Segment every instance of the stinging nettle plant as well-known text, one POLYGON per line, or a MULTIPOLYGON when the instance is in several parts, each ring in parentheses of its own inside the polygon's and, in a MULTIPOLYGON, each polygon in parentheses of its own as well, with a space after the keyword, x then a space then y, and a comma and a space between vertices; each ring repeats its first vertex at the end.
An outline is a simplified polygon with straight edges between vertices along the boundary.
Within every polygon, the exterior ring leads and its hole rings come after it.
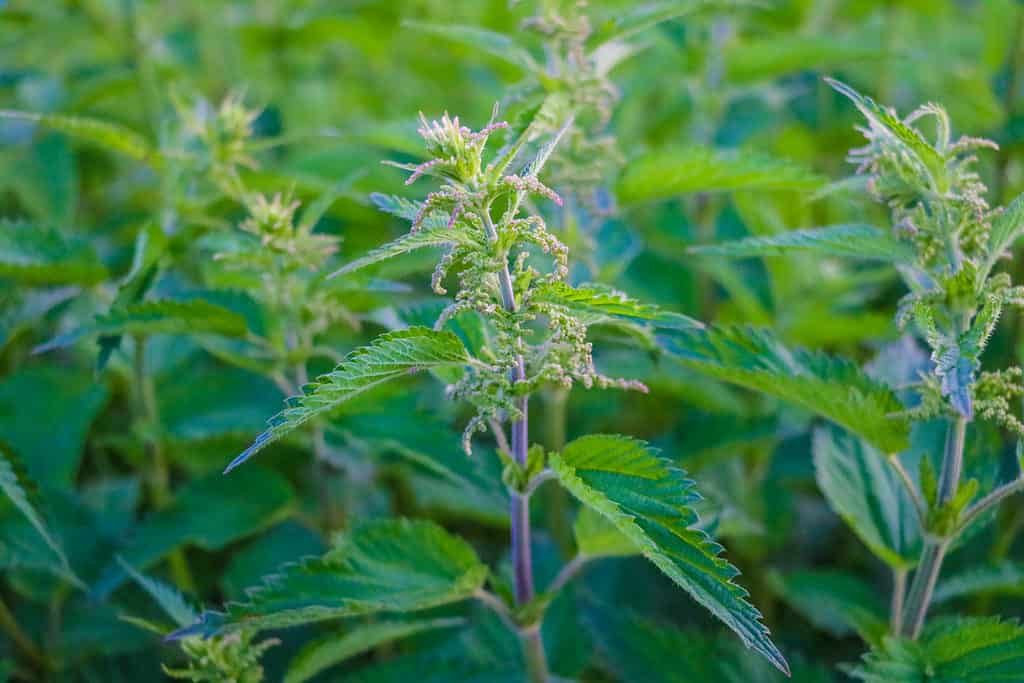
MULTIPOLYGON (((864 225, 842 225, 747 239, 694 249, 715 256, 742 258, 804 252, 826 257, 847 257, 894 262, 910 292, 899 303, 895 320, 901 329, 914 330, 932 352, 917 376, 894 387, 847 361, 785 348, 767 333, 743 328, 722 328, 661 338, 683 363, 718 377, 793 402, 846 428, 853 438, 829 427, 817 430, 814 440, 815 469, 826 500, 894 575, 888 625, 876 622, 866 606, 848 619, 873 648, 850 674, 869 682, 1018 680, 1024 677, 1024 630, 1017 621, 988 617, 945 616, 928 621, 928 614, 938 599, 936 588, 945 558, 993 518, 997 505, 1024 488, 1020 440, 1024 429, 1016 408, 1024 391, 1020 367, 983 371, 981 359, 1005 307, 1024 305, 1024 290, 996 268, 1024 230, 1024 198, 1003 209, 991 209, 985 198, 987 189, 975 169, 976 150, 997 148, 990 140, 953 136, 945 109, 930 103, 904 118, 831 78, 828 84, 851 100, 868 122, 861 130, 869 143, 849 155, 872 198, 888 206, 893 220, 890 231, 864 225), (1011 433, 1018 440, 1012 478, 985 493, 965 462, 970 425, 988 426, 1011 433), (932 454, 913 444, 911 436, 935 421, 945 424, 944 446, 932 454)), ((896 357, 899 375, 914 367, 912 355, 896 357)))
POLYGON ((314 380, 226 470, 231 470, 302 425, 327 415, 342 403, 385 382, 427 369, 447 384, 450 398, 467 401, 475 410, 464 431, 463 446, 471 455, 473 434, 491 429, 505 466, 503 479, 508 490, 511 539, 512 590, 509 599, 500 597, 503 579, 485 566, 467 543, 429 522, 396 520, 357 523, 325 556, 288 565, 250 592, 247 602, 227 604, 225 612, 205 612, 195 625, 178 631, 177 637, 209 636, 282 627, 326 619, 383 612, 415 611, 476 598, 491 608, 519 635, 530 681, 550 681, 540 628, 548 603, 591 560, 601 556, 642 554, 735 632, 745 643, 788 674, 788 667, 743 589, 733 581, 739 572, 720 555, 722 549, 700 529, 692 505, 700 498, 683 472, 643 442, 617 435, 586 435, 555 452, 530 444, 528 421, 530 395, 548 385, 645 390, 635 381, 604 376, 595 367, 587 332, 593 325, 610 325, 650 337, 656 329, 693 330, 700 326, 685 316, 660 310, 603 285, 570 286, 566 281, 568 249, 546 229, 542 216, 528 209, 530 197, 561 202, 538 177, 571 120, 544 141, 529 162, 520 161, 548 121, 527 127, 497 152, 488 156, 488 142, 508 125, 494 120, 478 132, 445 115, 419 129, 432 160, 400 167, 410 172, 408 184, 424 177, 437 178, 441 185, 421 202, 377 195, 378 206, 411 222, 410 233, 341 268, 338 277, 414 249, 437 246, 444 251, 431 280, 434 291, 444 295, 447 280, 456 280, 454 295, 432 328, 415 327, 387 333, 347 356, 333 371, 314 380), (535 583, 531 541, 530 499, 536 488, 553 479, 583 505, 575 530, 578 555, 541 591, 535 583), (467 342, 449 328, 457 319, 460 330, 473 330, 467 342), (499 594, 484 588, 489 579, 499 594))

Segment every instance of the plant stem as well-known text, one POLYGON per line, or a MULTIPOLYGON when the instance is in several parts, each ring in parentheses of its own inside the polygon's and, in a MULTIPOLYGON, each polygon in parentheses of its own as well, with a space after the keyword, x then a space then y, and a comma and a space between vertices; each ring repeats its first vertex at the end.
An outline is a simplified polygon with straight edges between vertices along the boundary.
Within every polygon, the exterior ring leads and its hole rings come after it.
MULTIPOLYGON (((134 380, 137 405, 136 410, 137 416, 145 421, 144 446, 150 469, 149 484, 150 501, 155 509, 164 508, 171 500, 168 469, 163 449, 159 410, 154 383, 146 370, 146 359, 147 337, 138 334, 135 338, 134 371, 134 380)), ((195 586, 183 549, 176 549, 167 557, 172 576, 179 588, 188 591, 194 591, 195 586)))
MULTIPOLYGON (((914 639, 918 637, 923 626, 942 564, 950 542, 949 538, 929 538, 926 542, 907 600, 903 626, 904 635, 914 639)), ((937 505, 943 506, 954 496, 958 487, 962 470, 964 445, 967 422, 965 417, 958 417, 948 426, 943 460, 938 487, 937 505)))
MULTIPOLYGON (((556 486, 545 489, 542 493, 548 531, 564 559, 570 557, 574 546, 569 526, 566 521, 569 506, 566 491, 561 487, 556 486)), ((558 387, 547 393, 545 397, 544 425, 545 429, 545 446, 552 451, 559 451, 564 447, 566 440, 566 433, 568 390, 558 387)))
POLYGON ((9 636, 15 647, 19 651, 33 664, 45 670, 49 668, 49 663, 44 654, 24 631, 5 603, 0 600, 0 629, 9 636))
POLYGON ((540 622, 519 631, 519 635, 526 661, 529 680, 533 683, 546 683, 550 680, 541 632, 540 622))
POLYGON ((590 558, 584 555, 577 554, 567 563, 562 568, 548 587, 546 592, 553 595, 560 591, 561 589, 580 573, 590 558))
POLYGON ((893 590, 891 599, 890 620, 890 632, 894 635, 899 635, 902 629, 904 604, 906 589, 907 570, 903 569, 893 569, 893 590))

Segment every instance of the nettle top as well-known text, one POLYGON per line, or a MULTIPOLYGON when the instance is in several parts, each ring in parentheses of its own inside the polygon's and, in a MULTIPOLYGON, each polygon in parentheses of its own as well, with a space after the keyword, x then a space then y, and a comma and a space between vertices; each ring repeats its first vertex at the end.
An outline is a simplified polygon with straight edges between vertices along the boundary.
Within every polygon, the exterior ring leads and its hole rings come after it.
POLYGON ((979 373, 980 358, 994 330, 1004 304, 1024 305, 1024 287, 1012 286, 1009 274, 991 272, 1016 236, 1016 217, 1023 209, 1018 199, 1007 211, 990 209, 984 197, 987 188, 975 170, 975 150, 998 147, 991 140, 969 137, 952 138, 950 121, 943 107, 926 103, 904 119, 841 83, 830 81, 831 85, 852 100, 869 122, 862 130, 869 145, 851 152, 850 158, 867 179, 871 195, 891 207, 895 237, 913 248, 913 259, 901 269, 911 290, 900 303, 896 319, 902 328, 913 320, 930 346, 935 369, 920 385, 922 403, 910 412, 911 417, 923 419, 941 416, 990 419, 1022 435, 1024 426, 1014 413, 1009 402, 1024 393, 1020 368, 1013 367, 1000 371, 979 373), (918 127, 928 118, 934 123, 934 142, 918 127))

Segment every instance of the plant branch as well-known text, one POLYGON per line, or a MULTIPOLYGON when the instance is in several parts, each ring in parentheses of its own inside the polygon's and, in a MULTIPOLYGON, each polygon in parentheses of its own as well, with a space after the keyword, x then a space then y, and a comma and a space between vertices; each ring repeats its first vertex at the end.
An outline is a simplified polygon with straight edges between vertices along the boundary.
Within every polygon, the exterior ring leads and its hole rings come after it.
POLYGON ((556 594, 581 572, 586 565, 592 558, 582 554, 577 554, 568 562, 564 565, 548 587, 546 592, 553 595, 556 594))
POLYGON ((906 588, 907 574, 907 570, 903 569, 893 569, 893 589, 890 607, 890 632, 894 635, 899 635, 902 629, 903 623, 903 614, 906 588))
POLYGON ((482 588, 473 593, 475 597, 494 612, 511 631, 518 632, 520 628, 508 606, 499 597, 482 588))
POLYGON ((964 514, 958 526, 957 533, 961 533, 973 524, 977 519, 1009 497, 1024 490, 1024 476, 997 488, 968 508, 964 514))
POLYGON ((927 515, 925 506, 916 487, 915 487, 912 479, 896 453, 888 455, 888 460, 899 475, 901 480, 913 503, 920 524, 924 529, 927 515))

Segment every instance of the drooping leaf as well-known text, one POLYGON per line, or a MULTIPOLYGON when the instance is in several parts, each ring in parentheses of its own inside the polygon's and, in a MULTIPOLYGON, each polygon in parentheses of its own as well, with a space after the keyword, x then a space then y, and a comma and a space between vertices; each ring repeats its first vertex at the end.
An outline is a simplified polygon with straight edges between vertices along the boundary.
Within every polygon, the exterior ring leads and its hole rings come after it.
POLYGON ((790 606, 805 617, 815 626, 837 637, 843 637, 855 632, 863 639, 871 642, 886 632, 887 626, 884 605, 879 597, 881 593, 858 577, 841 571, 827 570, 805 570, 792 572, 784 575, 776 573, 770 575, 772 586, 790 606))
POLYGON ((937 620, 929 624, 916 642, 905 638, 886 637, 880 645, 865 656, 862 663, 852 672, 851 676, 867 683, 1003 683, 1024 680, 1024 629, 1016 620, 1003 620, 997 617, 983 618, 957 618, 937 620))
POLYGON ((164 611, 178 627, 184 627, 193 623, 197 617, 196 613, 178 590, 171 586, 140 573, 121 559, 120 564, 132 580, 144 590, 164 611))
POLYGON ((419 620, 395 621, 372 623, 358 625, 340 634, 332 634, 308 643, 291 661, 283 683, 303 683, 325 670, 347 660, 371 651, 381 645, 428 631, 450 628, 463 623, 461 619, 424 619, 419 620))
POLYGON ((32 121, 90 143, 109 149, 137 160, 155 164, 159 162, 159 155, 144 137, 132 130, 106 121, 74 116, 44 114, 7 110, 0 110, 0 118, 18 119, 32 121))
POLYGON ((938 604, 964 597, 987 593, 1014 596, 1024 596, 1024 566, 1016 562, 1004 561, 998 564, 971 567, 960 572, 940 579, 933 595, 933 603, 938 604))
POLYGON ((461 44, 476 51, 485 53, 528 72, 537 72, 542 70, 527 50, 517 44, 506 35, 474 26, 447 24, 434 24, 416 21, 405 21, 403 26, 461 44))
POLYGON ((563 282, 550 282, 534 288, 531 294, 532 300, 556 306, 588 325, 606 323, 672 329, 692 329, 702 327, 701 323, 681 314, 663 310, 657 306, 640 302, 623 293, 606 286, 591 284, 575 287, 563 282))
POLYGON ((245 318, 229 310, 201 299, 173 300, 168 299, 131 304, 96 317, 93 322, 60 335, 36 348, 36 353, 42 353, 72 345, 83 339, 99 336, 171 334, 169 335, 210 334, 234 337, 244 336, 247 330, 245 318))
MULTIPOLYGON (((144 571, 175 550, 186 545, 193 545, 209 551, 218 550, 237 540, 259 532, 275 523, 288 513, 295 494, 289 482, 273 471, 254 466, 241 472, 236 477, 226 478, 216 473, 192 481, 176 494, 173 501, 167 507, 151 513, 129 532, 120 551, 121 561, 140 571, 144 571)), ((109 564, 91 590, 94 595, 101 598, 109 595, 127 579, 128 575, 120 561, 109 564)))
POLYGON ((0 278, 10 279, 26 285, 51 285, 68 284, 91 285, 101 282, 108 276, 107 270, 86 241, 67 238, 54 230, 24 223, 0 221, 0 278))
POLYGON ((61 542, 51 531, 41 511, 37 487, 29 477, 23 465, 14 453, 0 445, 0 491, 24 516, 47 545, 59 564, 60 574, 75 585, 82 586, 69 563, 61 542))
POLYGON ((813 171, 792 161, 784 160, 745 150, 719 150, 698 146, 689 146, 658 150, 647 153, 630 162, 624 171, 618 186, 618 197, 625 205, 669 198, 676 196, 695 193, 728 192, 742 190, 778 191, 785 190, 812 190, 824 184, 824 179, 813 171))
POLYGON ((386 612, 411 612, 461 601, 470 597, 482 586, 488 572, 469 545, 432 522, 403 520, 380 520, 361 524, 339 539, 336 547, 321 557, 286 565, 277 574, 267 577, 262 585, 249 591, 249 599, 243 603, 228 603, 225 613, 205 612, 196 624, 177 633, 176 637, 225 633, 242 628, 260 630, 285 627, 336 618, 386 612))
POLYGON ((748 237, 737 241, 691 247, 691 251, 700 254, 733 258, 748 258, 785 255, 804 252, 825 256, 833 256, 908 263, 914 260, 914 250, 908 245, 898 241, 889 233, 868 225, 852 224, 810 229, 796 230, 775 235, 748 237))
POLYGON ((435 331, 420 327, 413 327, 406 330, 381 335, 369 345, 353 351, 331 372, 321 376, 304 388, 304 394, 289 400, 288 407, 269 421, 269 428, 257 437, 253 444, 231 462, 225 471, 230 471, 264 448, 319 415, 328 413, 344 402, 380 384, 420 370, 461 367, 469 360, 465 348, 454 333, 447 331, 435 331))
POLYGON ((747 646, 764 656, 783 672, 789 671, 785 660, 772 641, 759 613, 747 600, 747 591, 732 581, 740 572, 720 555, 723 548, 695 526, 699 520, 692 507, 699 498, 690 479, 642 442, 619 436, 591 435, 575 440, 550 458, 550 464, 562 485, 584 504, 602 515, 639 548, 641 553, 703 606, 733 630, 747 646))
POLYGON ((896 569, 909 570, 917 564, 922 544, 922 533, 913 502, 895 469, 877 449, 857 438, 833 428, 822 428, 815 431, 813 444, 814 462, 818 484, 830 506, 879 559, 896 569))
POLYGON ((710 328, 706 330, 659 337, 662 347, 687 366, 716 378, 777 397, 828 419, 851 431, 886 453, 898 452, 909 446, 909 421, 895 414, 903 408, 893 391, 885 384, 871 378, 852 362, 800 349, 788 349, 768 331, 736 326, 710 328))

